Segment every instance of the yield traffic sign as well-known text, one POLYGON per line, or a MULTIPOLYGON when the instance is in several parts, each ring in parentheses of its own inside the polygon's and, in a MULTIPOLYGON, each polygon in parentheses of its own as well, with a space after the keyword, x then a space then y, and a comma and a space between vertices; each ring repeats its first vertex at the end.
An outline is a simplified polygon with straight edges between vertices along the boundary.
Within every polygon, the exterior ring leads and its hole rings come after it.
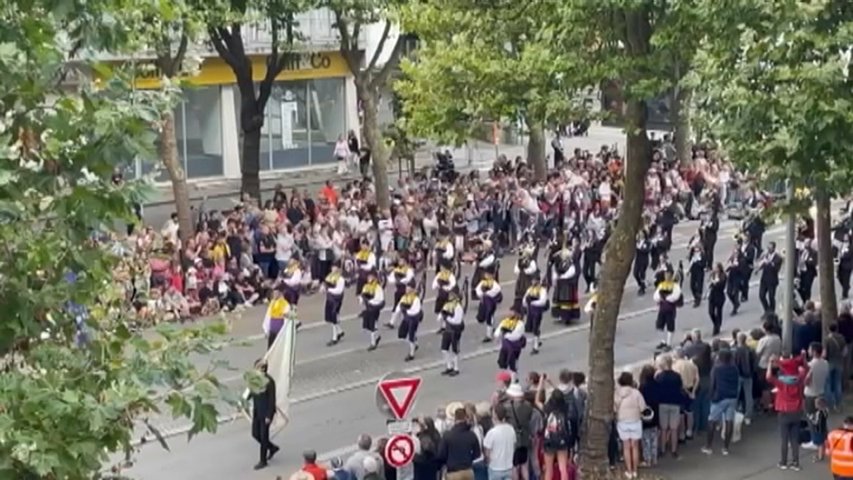
POLYGON ((390 410, 396 419, 400 420, 406 417, 413 406, 416 395, 422 381, 420 377, 410 377, 408 378, 383 379, 378 385, 378 390, 381 394, 390 410))
POLYGON ((415 444, 411 437, 407 435, 398 435, 391 438, 388 442, 385 449, 385 457, 389 465, 395 468, 401 468, 407 465, 412 461, 415 451, 415 444))

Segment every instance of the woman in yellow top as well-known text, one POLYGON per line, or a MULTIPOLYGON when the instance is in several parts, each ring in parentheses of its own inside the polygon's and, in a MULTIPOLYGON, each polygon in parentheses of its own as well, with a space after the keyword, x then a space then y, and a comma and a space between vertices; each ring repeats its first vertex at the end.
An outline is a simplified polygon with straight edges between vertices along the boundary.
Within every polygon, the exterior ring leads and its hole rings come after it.
POLYGON ((273 290, 273 296, 266 313, 263 323, 262 328, 268 339, 268 348, 272 346, 278 334, 281 330, 290 312, 290 304, 284 299, 281 290, 273 290))

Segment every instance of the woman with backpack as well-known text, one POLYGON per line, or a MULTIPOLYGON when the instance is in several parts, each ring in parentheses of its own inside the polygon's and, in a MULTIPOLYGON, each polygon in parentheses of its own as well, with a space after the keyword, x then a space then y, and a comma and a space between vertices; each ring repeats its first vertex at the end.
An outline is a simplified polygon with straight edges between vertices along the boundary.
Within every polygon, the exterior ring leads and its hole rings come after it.
POLYGON ((568 406, 564 393, 558 389, 553 390, 547 400, 543 404, 545 386, 547 379, 544 375, 539 383, 536 398, 536 406, 542 410, 544 419, 543 446, 544 453, 543 470, 543 480, 552 480, 554 476, 554 464, 556 459, 560 480, 569 480, 569 466, 571 455, 571 451, 575 443, 575 437, 571 423, 568 418, 568 406))

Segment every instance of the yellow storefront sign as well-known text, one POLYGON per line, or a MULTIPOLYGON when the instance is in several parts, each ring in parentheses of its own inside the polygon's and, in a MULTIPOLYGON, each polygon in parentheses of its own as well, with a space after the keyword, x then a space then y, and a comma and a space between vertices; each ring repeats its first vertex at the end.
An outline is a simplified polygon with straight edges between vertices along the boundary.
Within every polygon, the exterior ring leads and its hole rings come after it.
MULTIPOLYGON (((348 75, 350 71, 346 62, 339 52, 319 52, 315 53, 297 53, 289 54, 285 57, 283 70, 275 79, 279 81, 340 77, 348 75)), ((218 57, 205 58, 199 70, 195 75, 183 77, 185 81, 199 86, 236 84, 236 78, 232 69, 225 61, 218 57)), ((149 62, 141 62, 137 65, 134 84, 137 88, 146 89, 152 89, 159 88, 163 74, 149 62)), ((250 56, 252 64, 252 77, 255 82, 260 82, 266 76, 266 55, 250 56)))

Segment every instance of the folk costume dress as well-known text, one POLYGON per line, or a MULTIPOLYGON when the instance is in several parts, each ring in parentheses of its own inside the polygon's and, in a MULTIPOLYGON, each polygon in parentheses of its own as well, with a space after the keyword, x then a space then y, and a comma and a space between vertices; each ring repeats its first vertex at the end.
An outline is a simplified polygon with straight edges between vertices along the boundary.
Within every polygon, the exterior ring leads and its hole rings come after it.
POLYGON ((580 317, 579 294, 579 282, 576 266, 572 259, 568 250, 562 250, 554 265, 552 275, 552 283, 554 287, 552 303, 552 316, 567 324, 580 317))

